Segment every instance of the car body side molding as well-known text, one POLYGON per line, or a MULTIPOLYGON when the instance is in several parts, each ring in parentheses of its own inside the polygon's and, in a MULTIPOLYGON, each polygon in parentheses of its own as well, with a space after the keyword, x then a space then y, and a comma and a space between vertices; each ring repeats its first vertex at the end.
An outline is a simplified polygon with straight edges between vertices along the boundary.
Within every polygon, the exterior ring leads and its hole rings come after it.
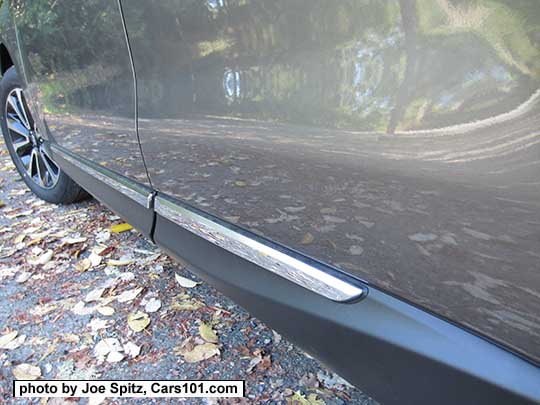
POLYGON ((157 214, 161 215, 185 229, 220 247, 292 282, 333 301, 342 302, 356 300, 364 296, 367 292, 367 287, 361 284, 351 277, 348 281, 345 275, 317 262, 308 263, 299 256, 285 248, 240 229, 236 229, 224 222, 178 201, 166 198, 158 195, 155 200, 155 209, 157 214))
POLYGON ((62 158, 147 209, 155 208, 156 212, 180 226, 222 248, 239 256, 307 289, 333 301, 346 302, 360 299, 367 294, 367 287, 363 283, 336 270, 320 263, 301 256, 285 248, 240 229, 235 229, 230 225, 181 202, 160 196, 154 197, 152 190, 91 162, 87 161, 57 145, 52 143, 51 149, 62 158))

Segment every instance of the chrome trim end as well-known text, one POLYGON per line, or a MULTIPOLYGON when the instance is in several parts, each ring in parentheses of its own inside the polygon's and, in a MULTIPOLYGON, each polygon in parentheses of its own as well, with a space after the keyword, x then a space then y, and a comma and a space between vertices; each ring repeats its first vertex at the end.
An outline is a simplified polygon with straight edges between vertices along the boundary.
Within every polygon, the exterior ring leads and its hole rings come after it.
POLYGON ((61 158, 67 161, 93 177, 97 179, 146 208, 148 208, 149 201, 153 201, 153 192, 147 188, 136 183, 100 166, 98 166, 90 162, 87 163, 70 152, 65 150, 56 144, 51 144, 50 146, 53 153, 60 155, 61 158))
POLYGON ((266 243, 227 227, 214 220, 209 216, 201 215, 188 207, 173 202, 158 195, 155 199, 154 204, 156 213, 215 245, 220 247, 238 256, 296 284, 333 301, 344 302, 358 299, 367 293, 367 288, 354 284, 315 266, 298 259, 287 253, 277 245, 273 247, 271 242, 266 243))

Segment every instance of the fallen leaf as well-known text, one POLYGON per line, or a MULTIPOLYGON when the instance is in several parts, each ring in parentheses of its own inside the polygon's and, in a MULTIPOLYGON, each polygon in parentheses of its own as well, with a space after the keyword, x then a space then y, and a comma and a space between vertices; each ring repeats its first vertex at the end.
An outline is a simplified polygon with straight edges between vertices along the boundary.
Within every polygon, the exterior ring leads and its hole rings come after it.
POLYGON ((309 394, 307 398, 302 394, 299 392, 295 392, 291 397, 287 399, 287 403, 289 404, 300 405, 325 405, 324 401, 317 398, 317 394, 313 393, 309 394))
POLYGON ((83 301, 79 301, 71 310, 74 314, 85 316, 83 315, 88 315, 93 313, 95 309, 95 307, 86 307, 84 302, 83 301))
POLYGON ((18 235, 13 239, 13 243, 15 244, 18 244, 23 242, 26 236, 26 234, 22 233, 18 235))
POLYGON ((44 353, 39 360, 39 362, 43 362, 42 361, 56 350, 57 346, 56 342, 53 342, 47 349, 44 353))
POLYGON ((106 329, 109 325, 109 321, 102 319, 99 318, 95 318, 86 325, 95 333, 99 330, 106 329))
POLYGON ((201 323, 199 327, 199 333, 200 335, 206 342, 211 343, 218 343, 218 338, 216 334, 209 325, 205 323, 201 323))
POLYGON ((75 265, 75 269, 81 273, 86 271, 91 268, 92 264, 90 260, 87 258, 81 260, 75 265))
POLYGON ((41 369, 38 367, 27 363, 23 363, 16 366, 13 370, 13 374, 16 379, 21 380, 35 380, 41 376, 41 369))
POLYGON ((192 288, 201 283, 199 283, 189 279, 181 276, 176 273, 175 274, 175 278, 178 284, 186 288, 192 288))
POLYGON ((43 316, 57 309, 57 305, 52 303, 46 303, 41 305, 37 305, 33 308, 30 311, 31 314, 37 316, 43 316))
POLYGON ((15 281, 20 284, 24 283, 30 279, 32 277, 32 273, 28 272, 22 272, 16 279, 15 281))
POLYGON ((153 313, 157 311, 161 308, 162 304, 160 300, 155 298, 151 298, 146 304, 145 307, 145 311, 149 313, 153 313))
POLYGON ((129 357, 133 358, 137 357, 140 353, 141 347, 131 342, 126 342, 123 347, 125 352, 129 357))
POLYGON ((113 307, 107 306, 100 306, 102 307, 98 307, 97 310, 101 315, 105 316, 109 316, 113 315, 115 311, 113 307))
POLYGON ((44 253, 42 255, 35 259, 31 259, 27 262, 32 265, 43 265, 50 261, 52 259, 53 255, 53 251, 49 249, 44 253))
POLYGON ((110 228, 113 233, 120 233, 131 230, 134 228, 129 224, 125 223, 121 223, 121 224, 114 225, 110 228))
POLYGON ((75 238, 68 238, 64 240, 65 243, 69 245, 71 245, 84 242, 88 240, 87 239, 86 237, 79 237, 75 238))
POLYGON ((100 255, 93 252, 89 255, 88 260, 90 261, 91 265, 91 267, 95 267, 101 264, 102 258, 100 255))
POLYGON ((13 331, 9 333, 0 337, 0 349, 5 349, 5 346, 15 339, 17 337, 18 333, 18 331, 13 331))
POLYGON ((193 363, 208 359, 216 355, 219 355, 220 353, 219 347, 215 344, 211 343, 204 343, 204 344, 196 346, 192 350, 188 351, 181 351, 180 353, 184 358, 185 361, 189 363, 193 363))
POLYGON ((201 303, 197 301, 185 300, 181 300, 183 301, 173 303, 171 306, 172 311, 173 310, 196 310, 205 306, 201 303))
POLYGON ((103 357, 107 355, 111 352, 116 352, 123 351, 123 348, 118 339, 114 338, 105 338, 98 342, 94 348, 93 352, 96 357, 103 357))
POLYGON ((106 361, 109 363, 116 363, 121 361, 124 359, 124 355, 122 353, 115 351, 111 351, 107 356, 107 357, 106 361))
POLYGON ((132 259, 124 259, 116 260, 112 259, 107 262, 107 264, 110 266, 122 266, 131 264, 135 261, 132 259))
POLYGON ((89 292, 86 296, 84 300, 86 303, 96 301, 101 297, 105 290, 104 288, 98 288, 89 292))
POLYGON ((128 302, 134 299, 142 292, 143 288, 143 287, 133 289, 125 291, 118 296, 117 299, 118 302, 123 303, 128 302))
POLYGON ((66 334, 63 334, 61 339, 62 339, 63 342, 77 344, 80 342, 80 338, 78 335, 70 333, 66 334))
POLYGON ((146 328, 150 323, 150 320, 149 315, 141 311, 137 311, 136 313, 130 313, 128 316, 128 324, 131 329, 136 332, 140 332, 146 328))

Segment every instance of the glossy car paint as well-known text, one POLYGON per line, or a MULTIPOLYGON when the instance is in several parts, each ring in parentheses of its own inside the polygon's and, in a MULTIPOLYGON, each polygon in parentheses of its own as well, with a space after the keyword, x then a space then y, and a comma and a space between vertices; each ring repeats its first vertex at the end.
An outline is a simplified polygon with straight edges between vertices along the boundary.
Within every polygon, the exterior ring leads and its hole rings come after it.
POLYGON ((163 1, 122 0, 133 53, 139 92, 139 135, 152 184, 158 191, 180 199, 224 219, 331 264, 388 291, 482 333, 538 361, 540 352, 540 6, 536 1, 494 1, 468 2, 444 0, 400 1, 272 1, 253 0, 163 1))
POLYGON ((540 214, 540 91, 540 7, 535 0, 466 2, 445 0, 400 1, 214 0, 122 1, 137 79, 140 150, 136 134, 133 75, 118 2, 103 1, 12 1, 23 62, 20 67, 54 143, 148 186, 143 157, 155 189, 339 268, 421 306, 475 329, 537 361, 540 357, 540 214))
POLYGON ((11 12, 16 23, 18 40, 24 60, 22 72, 28 85, 27 92, 35 107, 34 115, 39 116, 42 122, 41 132, 52 141, 88 159, 145 185, 149 184, 136 132, 136 99, 133 71, 118 2, 106 0, 88 1, 59 0, 54 2, 29 0, 16 0, 11 2, 11 12))

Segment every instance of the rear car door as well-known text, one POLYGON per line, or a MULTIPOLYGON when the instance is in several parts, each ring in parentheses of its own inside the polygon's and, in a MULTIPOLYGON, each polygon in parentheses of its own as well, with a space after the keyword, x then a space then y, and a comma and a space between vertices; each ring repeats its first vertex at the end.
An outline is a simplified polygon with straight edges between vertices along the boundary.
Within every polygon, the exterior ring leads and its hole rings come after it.
MULTIPOLYGON (((17 28, 17 36, 23 60, 23 75, 34 103, 35 113, 41 116, 43 123, 41 130, 56 148, 52 150, 56 159, 63 159, 63 154, 69 154, 70 164, 75 164, 82 159, 95 165, 96 172, 104 178, 128 179, 145 187, 149 186, 136 131, 136 110, 135 85, 127 38, 125 34, 120 4, 116 1, 104 0, 60 0, 52 2, 45 0, 17 0, 13 2, 12 12, 17 28)), ((147 233, 151 227, 151 213, 135 216, 134 224, 147 233)), ((117 203, 121 213, 127 209, 122 203, 117 203)), ((104 193, 97 186, 94 194, 104 193)))
MULTIPOLYGON (((150 177, 159 196, 176 198, 178 211, 185 213, 187 205, 319 260, 373 285, 362 311, 379 291, 385 291, 487 338, 535 364, 540 363, 540 308, 539 238, 539 148, 540 26, 538 2, 501 0, 474 2, 443 0, 400 1, 228 0, 123 0, 139 88, 139 134, 150 177)), ((393 389, 407 390, 405 380, 430 381, 435 374, 427 371, 420 377, 419 364, 400 363, 394 354, 363 351, 357 336, 340 342, 347 347, 336 367, 355 361, 356 371, 343 374, 362 385, 378 368, 382 375, 395 373, 396 381, 385 388, 387 397, 400 398, 393 389)), ((252 293, 254 313, 291 329, 289 335, 306 344, 330 365, 339 356, 313 336, 333 341, 335 328, 306 330, 285 324, 281 309, 294 319, 293 305, 270 312, 270 302, 295 299, 272 289, 262 301, 255 291, 263 288, 246 276, 240 278, 240 300, 252 293)), ((158 210, 156 240, 171 250, 182 249, 172 236, 170 223, 161 220, 161 216, 203 235, 185 216, 158 210)), ((397 320, 382 333, 405 346, 407 333, 400 334, 397 320)), ((332 320, 353 311, 352 306, 327 304, 332 320)), ((365 330, 395 318, 370 320, 360 316, 354 327, 365 330)), ((224 288, 230 291, 235 268, 220 273, 224 288)), ((445 394, 430 383, 421 387, 445 394)), ((485 365, 496 357, 489 357, 475 363, 485 365)), ((463 362, 467 355, 448 355, 463 362)), ((307 308, 308 297, 296 305, 307 308)), ((211 234, 215 245, 223 242, 211 234)))

